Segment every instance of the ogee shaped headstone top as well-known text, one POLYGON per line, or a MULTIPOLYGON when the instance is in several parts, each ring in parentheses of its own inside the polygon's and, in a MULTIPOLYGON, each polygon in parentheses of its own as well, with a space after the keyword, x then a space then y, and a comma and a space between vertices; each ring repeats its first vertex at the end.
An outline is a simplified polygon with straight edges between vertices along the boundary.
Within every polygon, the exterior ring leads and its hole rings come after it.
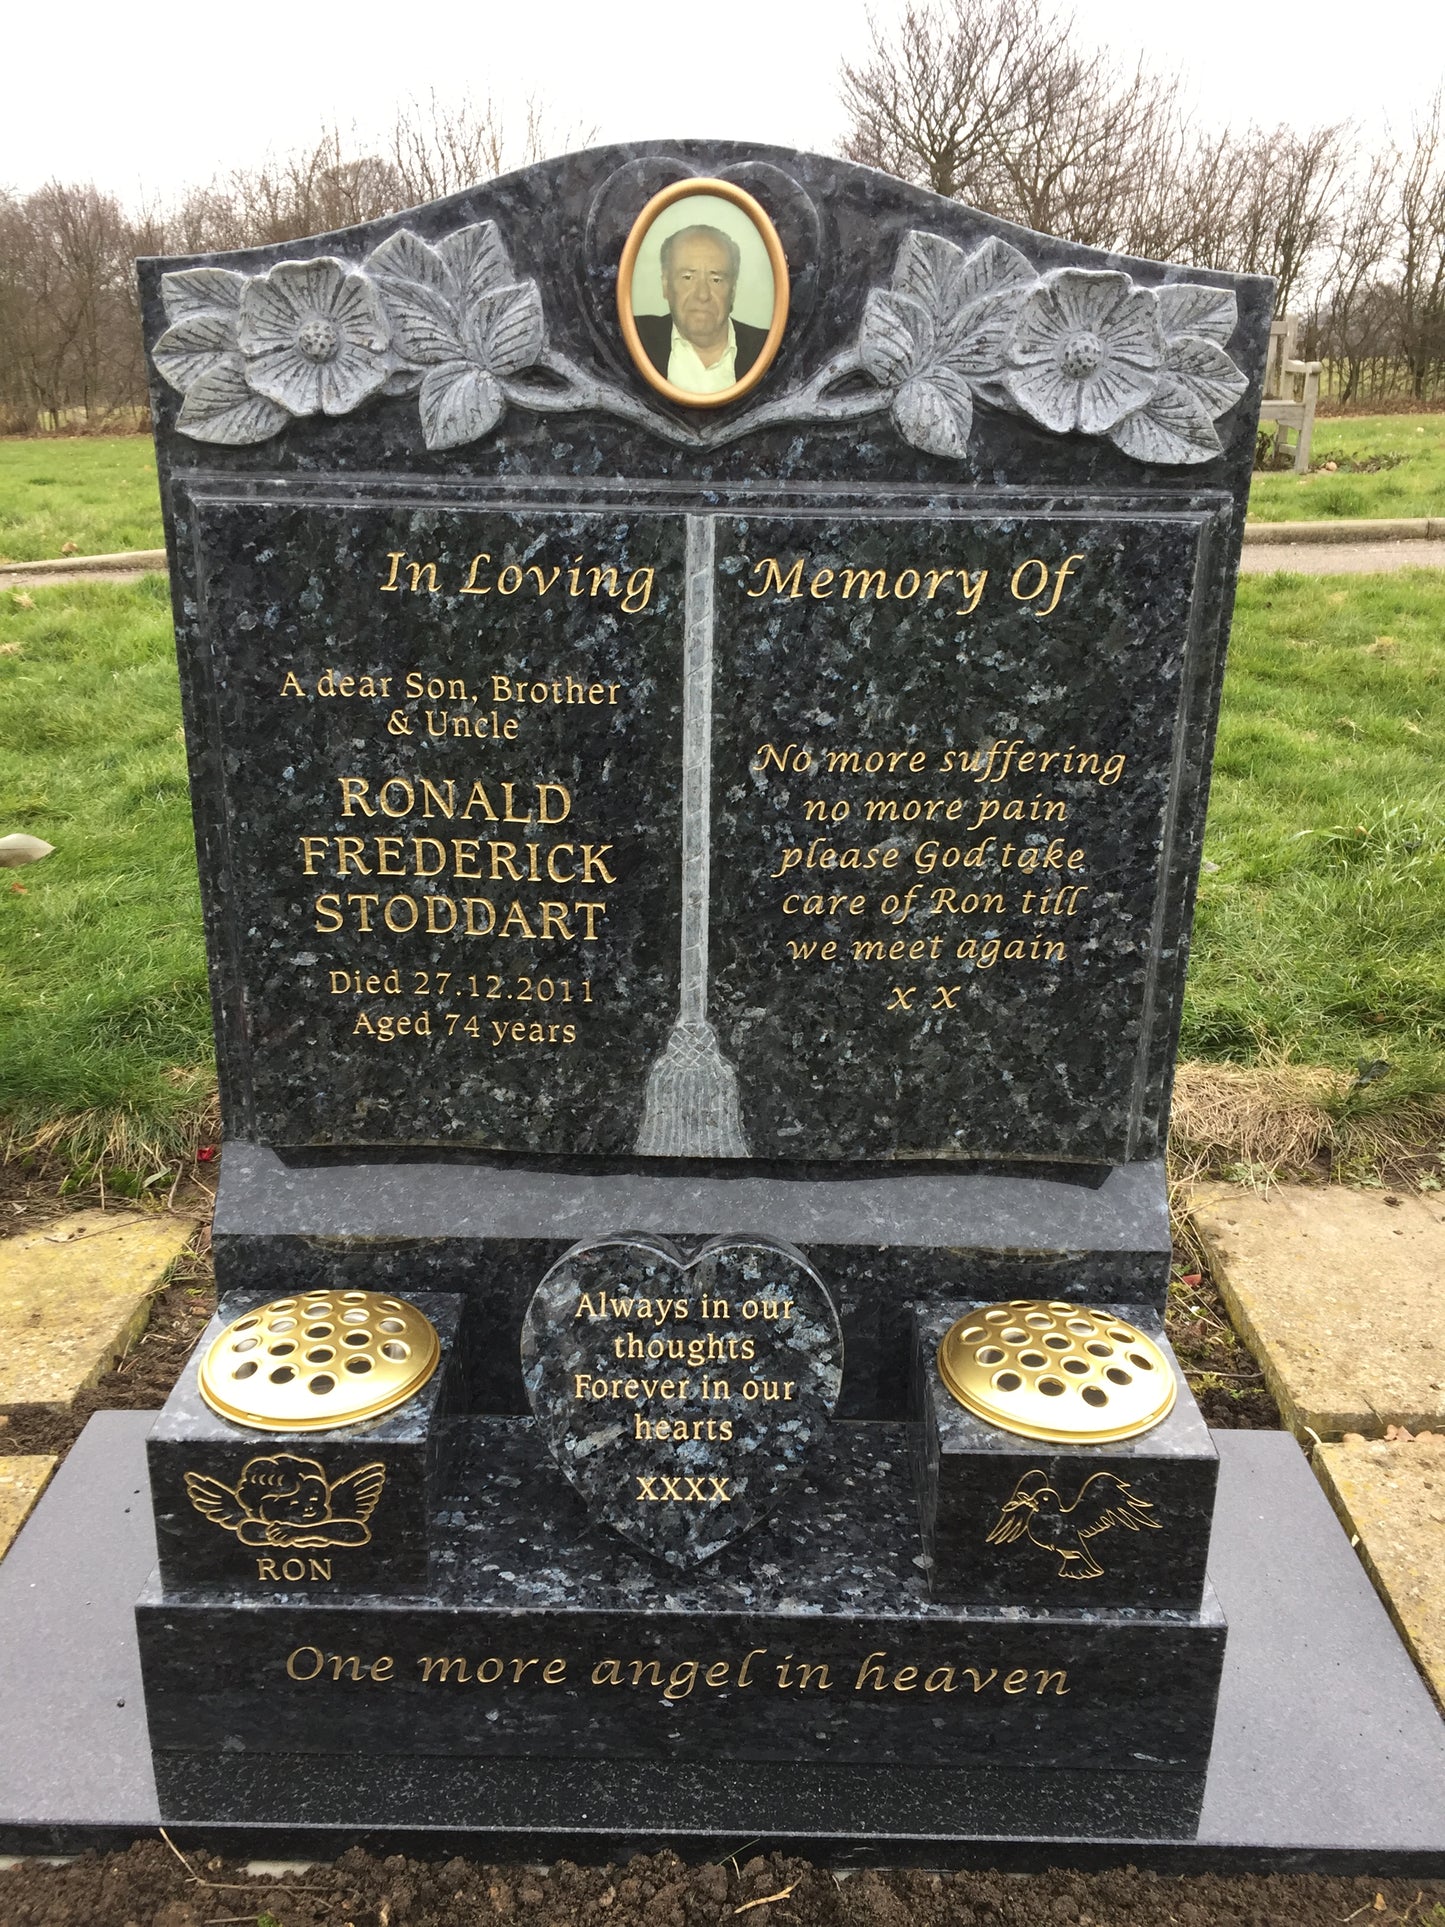
POLYGON ((522 1341, 523 1377, 536 1422, 558 1464, 600 1522, 677 1568, 707 1559, 764 1517, 805 1464, 834 1410, 841 1384, 843 1347, 836 1311, 824 1283, 798 1251, 778 1241, 732 1237, 712 1239, 688 1258, 666 1239, 620 1234, 577 1244, 544 1276, 526 1312, 522 1341))

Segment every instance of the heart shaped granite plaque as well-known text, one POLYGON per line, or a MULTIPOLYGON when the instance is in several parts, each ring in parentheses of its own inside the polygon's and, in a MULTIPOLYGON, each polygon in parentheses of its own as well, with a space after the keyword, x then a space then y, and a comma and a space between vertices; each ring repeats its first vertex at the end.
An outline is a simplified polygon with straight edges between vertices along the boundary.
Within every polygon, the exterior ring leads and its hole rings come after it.
POLYGON ((556 1460, 597 1519, 676 1568, 705 1560, 762 1518, 803 1465, 830 1418, 841 1387, 843 1344, 836 1311, 825 1285, 798 1251, 777 1241, 737 1237, 716 1237, 687 1258, 665 1239, 639 1234, 621 1234, 577 1243, 544 1276, 526 1311, 522 1341, 523 1378, 538 1427, 556 1460))

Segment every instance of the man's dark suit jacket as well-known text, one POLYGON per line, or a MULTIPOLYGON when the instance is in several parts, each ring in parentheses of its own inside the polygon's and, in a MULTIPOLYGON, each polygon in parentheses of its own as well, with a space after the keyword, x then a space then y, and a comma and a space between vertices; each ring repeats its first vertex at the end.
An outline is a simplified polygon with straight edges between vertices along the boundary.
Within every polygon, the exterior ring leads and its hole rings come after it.
MULTIPOLYGON (((659 374, 666 380, 671 353, 672 319, 670 314, 659 316, 637 315, 635 319, 640 338, 651 362, 659 374)), ((733 320, 736 339, 735 378, 740 381, 755 363, 767 338, 766 330, 733 320)))

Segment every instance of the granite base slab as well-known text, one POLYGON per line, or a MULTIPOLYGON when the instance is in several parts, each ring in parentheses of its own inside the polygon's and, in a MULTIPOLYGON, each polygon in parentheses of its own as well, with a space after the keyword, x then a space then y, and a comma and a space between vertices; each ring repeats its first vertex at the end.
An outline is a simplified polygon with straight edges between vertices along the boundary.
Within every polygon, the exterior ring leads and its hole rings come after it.
MULTIPOLYGON (((520 1762, 452 1762, 430 1784, 406 1762, 349 1760, 339 1772, 310 1757, 305 1805, 276 1799, 263 1819, 242 1827, 223 1823, 208 1796, 212 1775, 248 1772, 248 1762, 172 1759, 179 1785, 166 1784, 167 1824, 177 1842, 248 1854, 333 1855, 352 1842, 431 1855, 599 1860, 662 1844, 696 1857, 777 1847, 835 1864, 989 1865, 1017 1869, 1130 1863, 1170 1871, 1310 1870, 1437 1877, 1445 1873, 1445 1728, 1297 1447, 1284 1433, 1218 1433, 1221 1482, 1210 1572, 1232 1625, 1199 1830, 1189 1837, 1148 1838, 1136 1809, 1096 1810, 1089 1835, 1078 1832, 1100 1775, 1020 1775, 1054 1801, 1059 1824, 1020 1831, 1013 1779, 985 1772, 947 1786, 891 1768, 848 1783, 819 1765, 773 1769, 637 1762, 615 1768, 520 1762)), ((142 1702, 132 1603, 156 1558, 143 1469, 148 1414, 102 1413, 92 1420, 0 1570, 0 1851, 59 1852, 121 1843, 156 1830, 162 1819, 142 1702)), ((1150 1775, 1132 1774, 1123 1792, 1147 1799, 1150 1775)))
MULTIPOLYGON (((831 1767, 1046 1768, 1173 1777, 1203 1769, 1209 1753, 1226 1627, 1212 1595, 1193 1614, 1095 1609, 1079 1600, 1046 1609, 953 1607, 928 1598, 904 1425, 833 1425, 772 1517, 702 1565, 679 1573, 602 1527, 552 1462, 532 1421, 488 1419, 460 1426, 449 1490, 433 1523, 435 1594, 426 1599, 338 1596, 312 1586, 303 1597, 147 1586, 136 1610, 152 1746, 161 1751, 473 1757, 826 1764, 831 1767)), ((1177 1796, 1162 1805, 1177 1827, 1185 1817, 1177 1796)), ((256 1817, 237 1797, 231 1817, 256 1817)))
POLYGON ((955 1171, 935 1168, 819 1175, 741 1172, 726 1161, 577 1170, 543 1160, 383 1161, 283 1153, 244 1141, 226 1142, 212 1236, 219 1289, 256 1289, 269 1296, 309 1288, 460 1292, 469 1299, 471 1334, 464 1404, 483 1412, 527 1411, 516 1347, 525 1308, 542 1277, 575 1241, 625 1231, 682 1240, 689 1249, 716 1235, 764 1236, 796 1246, 819 1272, 838 1306, 849 1363, 838 1416, 855 1420, 906 1416, 910 1343, 906 1304, 1033 1295, 1163 1306, 1171 1248, 1163 1162, 1108 1167, 1060 1165, 955 1171))

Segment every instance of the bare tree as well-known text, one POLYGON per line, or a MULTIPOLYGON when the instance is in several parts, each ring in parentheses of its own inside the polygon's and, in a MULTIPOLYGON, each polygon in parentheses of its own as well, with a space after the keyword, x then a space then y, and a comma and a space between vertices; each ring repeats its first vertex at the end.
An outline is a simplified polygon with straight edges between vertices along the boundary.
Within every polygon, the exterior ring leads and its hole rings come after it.
POLYGON ((1439 89, 1428 106, 1412 125, 1412 144, 1404 159, 1398 197, 1400 338, 1399 347, 1408 368, 1414 398, 1422 399, 1428 379, 1445 361, 1445 124, 1445 90, 1439 89))

